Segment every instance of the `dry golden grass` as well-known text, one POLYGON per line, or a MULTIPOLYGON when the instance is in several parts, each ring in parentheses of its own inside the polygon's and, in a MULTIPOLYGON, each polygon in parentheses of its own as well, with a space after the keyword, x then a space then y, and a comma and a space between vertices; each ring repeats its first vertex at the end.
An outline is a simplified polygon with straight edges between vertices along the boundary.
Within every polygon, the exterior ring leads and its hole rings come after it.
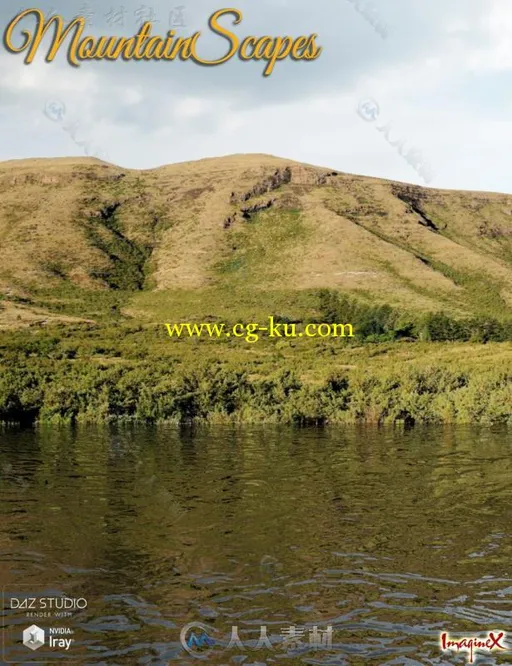
POLYGON ((82 322, 91 322, 88 320, 81 318, 63 315, 54 315, 40 308, 34 308, 8 302, 0 303, 0 330, 6 330, 19 329, 36 326, 42 326, 59 323, 68 324, 76 324, 82 322))
MULTIPOLYGON (((486 311, 501 314, 512 306, 512 196, 486 193, 444 191, 403 185, 383 180, 349 175, 266 155, 235 155, 172 165, 146 171, 125 169, 90 158, 36 159, 0 163, 0 229, 2 260, 0 267, 0 291, 7 299, 38 288, 70 283, 85 288, 108 289, 104 275, 113 270, 129 269, 130 257, 139 257, 137 271, 145 273, 146 287, 153 291, 196 291, 219 285, 247 291, 297 290, 330 286, 415 310, 445 309, 458 313, 486 311), (273 200, 271 208, 244 220, 242 209, 273 200), (267 192, 256 189, 277 173, 284 182, 267 192), (115 229, 112 220, 101 218, 100 211, 116 206, 115 229), (91 219, 97 230, 96 240, 90 238, 91 219)), ((137 298, 137 307, 151 313, 151 298, 137 298)))

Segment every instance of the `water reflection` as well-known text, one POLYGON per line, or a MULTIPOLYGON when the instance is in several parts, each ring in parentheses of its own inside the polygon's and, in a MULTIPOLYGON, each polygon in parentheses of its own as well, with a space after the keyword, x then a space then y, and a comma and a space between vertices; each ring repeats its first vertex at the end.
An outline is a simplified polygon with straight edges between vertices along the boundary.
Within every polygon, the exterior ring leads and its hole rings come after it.
MULTIPOLYGON (((0 448, 0 585, 8 587, 63 584, 90 600, 89 607, 76 618, 80 651, 73 663, 118 664, 198 663, 184 652, 178 640, 181 627, 194 620, 209 624, 223 643, 236 624, 246 650, 213 650, 207 661, 213 664, 437 664, 466 663, 464 656, 441 655, 438 643, 439 631, 470 633, 512 629, 512 436, 504 430, 494 432, 468 428, 383 431, 369 429, 309 430, 258 428, 200 430, 115 428, 2 432, 0 448), (333 649, 312 651, 307 644, 288 654, 281 649, 282 629, 293 624, 304 629, 333 627, 333 649), (274 649, 255 651, 261 625, 267 626, 274 649)), ((494 654, 481 663, 510 663, 511 656, 494 654)), ((12 647, 11 659, 26 654, 12 647)))

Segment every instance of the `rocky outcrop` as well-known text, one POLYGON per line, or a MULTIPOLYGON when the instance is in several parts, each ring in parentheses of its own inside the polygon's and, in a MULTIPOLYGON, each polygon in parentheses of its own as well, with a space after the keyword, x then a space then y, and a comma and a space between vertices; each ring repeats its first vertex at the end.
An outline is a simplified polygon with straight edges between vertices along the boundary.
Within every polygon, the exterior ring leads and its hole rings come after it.
POLYGON ((250 220, 254 214, 267 209, 271 208, 275 203, 275 199, 271 199, 264 203, 256 204, 252 206, 244 208, 241 208, 241 212, 242 216, 245 220, 250 220))
POLYGON ((234 212, 234 214, 230 216, 227 217, 224 221, 224 229, 228 229, 232 227, 232 225, 236 222, 238 214, 237 212, 234 212))
POLYGON ((478 235, 485 238, 495 239, 508 237, 512 237, 512 230, 504 229, 496 225, 491 226, 487 223, 481 224, 478 229, 478 235))
POLYGON ((225 219, 223 225, 224 229, 230 229, 233 225, 240 217, 246 221, 250 221, 254 215, 261 211, 271 208, 275 204, 275 199, 269 199, 268 201, 250 206, 241 208, 225 219))
POLYGON ((14 176, 10 179, 9 183, 11 186, 28 185, 56 185, 60 183, 61 179, 56 176, 28 174, 22 174, 14 176))
POLYGON ((328 172, 330 173, 323 174, 319 176, 318 176, 316 184, 320 185, 324 185, 328 183, 331 178, 338 176, 338 172, 328 172))
POLYGON ((274 191, 283 186, 293 182, 294 184, 308 186, 324 185, 328 183, 331 178, 338 176, 338 173, 334 171, 319 174, 318 169, 298 166, 288 167, 283 168, 279 168, 270 176, 258 182, 249 190, 241 194, 233 192, 230 199, 230 204, 237 204, 245 202, 255 197, 274 191))
POLYGON ((392 193, 401 201, 406 204, 409 213, 413 213, 417 215, 419 224, 438 234, 440 230, 436 223, 428 216, 423 207, 423 202, 425 198, 425 193, 418 189, 412 186, 392 185, 392 193))
MULTIPOLYGON (((252 199, 277 190, 283 186, 292 183, 304 186, 315 186, 327 184, 330 179, 338 175, 335 171, 319 174, 318 169, 298 166, 288 166, 284 168, 279 168, 271 175, 258 182, 250 189, 242 193, 231 192, 230 203, 236 205, 248 202, 252 199)), ((240 216, 247 221, 260 211, 268 209, 275 205, 277 200, 274 198, 246 207, 241 207, 234 213, 228 216, 223 223, 224 229, 230 229, 240 216)))
POLYGON ((276 190, 283 185, 290 183, 292 179, 292 171, 290 167, 286 167, 283 169, 278 168, 272 175, 257 183, 249 190, 242 194, 237 194, 233 192, 230 199, 230 204, 236 204, 246 202, 253 198, 276 190))

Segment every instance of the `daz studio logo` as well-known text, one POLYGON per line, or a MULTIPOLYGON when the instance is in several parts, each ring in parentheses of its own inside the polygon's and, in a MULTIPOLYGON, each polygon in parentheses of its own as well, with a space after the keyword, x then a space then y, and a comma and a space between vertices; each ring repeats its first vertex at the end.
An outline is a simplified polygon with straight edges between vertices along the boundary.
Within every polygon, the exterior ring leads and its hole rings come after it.
POLYGON ((43 646, 45 642, 45 634, 44 630, 39 627, 35 625, 33 625, 23 631, 23 644, 27 647, 32 650, 36 650, 43 646))

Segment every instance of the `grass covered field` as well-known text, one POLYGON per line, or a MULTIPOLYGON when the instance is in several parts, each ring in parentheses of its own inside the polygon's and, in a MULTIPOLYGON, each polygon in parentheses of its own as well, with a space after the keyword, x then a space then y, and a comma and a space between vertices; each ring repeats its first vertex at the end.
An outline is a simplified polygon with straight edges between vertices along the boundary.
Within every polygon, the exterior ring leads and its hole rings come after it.
POLYGON ((488 193, 443 191, 346 174, 263 155, 241 155, 168 166, 144 172, 125 169, 90 159, 30 160, 0 164, 0 234, 3 240, 0 273, 0 422, 62 422, 126 420, 185 422, 212 421, 308 423, 510 423, 512 419, 512 196, 488 193), (282 323, 353 324, 355 338, 264 338, 250 344, 243 339, 169 338, 165 323, 263 324, 271 317, 282 323))
POLYGON ((375 342, 323 339, 261 340, 252 345, 241 340, 171 339, 161 325, 119 325, 60 325, 37 330, 0 333, 0 420, 7 422, 102 422, 114 419, 159 422, 224 421, 247 422, 264 421, 302 424, 355 423, 512 423, 512 357, 509 343, 433 342, 406 341, 375 342))

